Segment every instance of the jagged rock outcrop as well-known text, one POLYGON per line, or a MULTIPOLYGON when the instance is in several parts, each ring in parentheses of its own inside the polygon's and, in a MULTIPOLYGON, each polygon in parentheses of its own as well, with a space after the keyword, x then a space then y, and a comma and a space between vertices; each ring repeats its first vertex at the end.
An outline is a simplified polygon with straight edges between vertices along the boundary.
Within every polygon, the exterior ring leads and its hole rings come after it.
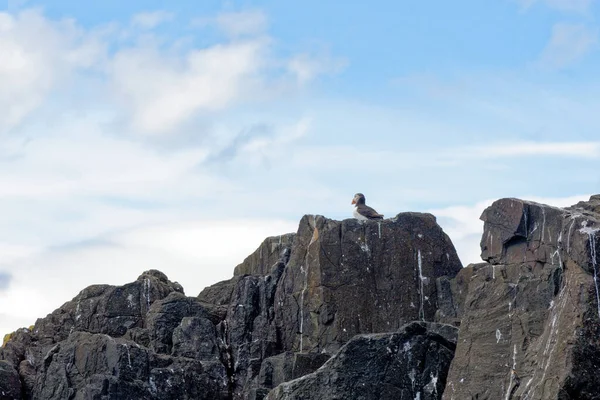
POLYGON ((444 294, 453 293, 456 314, 461 320, 458 344, 443 398, 448 400, 477 399, 600 399, 600 379, 596 372, 600 366, 600 311, 597 276, 598 268, 598 233, 600 229, 600 196, 593 196, 590 200, 565 209, 514 199, 500 199, 483 212, 484 232, 481 243, 482 257, 487 263, 467 266, 444 294))
MULTIPOLYGON (((430 214, 404 213, 388 220, 359 222, 355 220, 335 221, 319 216, 304 216, 297 233, 268 238, 235 271, 233 278, 206 288, 196 297, 185 296, 180 285, 170 281, 159 271, 147 271, 134 282, 123 286, 96 285, 85 289, 71 301, 36 323, 32 331, 25 329, 16 332, 0 353, 4 368, 0 372, 0 382, 11 381, 17 373, 21 381, 20 398, 31 399, 95 398, 102 399, 237 399, 260 400, 277 385, 313 372, 355 335, 396 331, 412 320, 431 321, 441 313, 438 303, 438 279, 450 281, 462 268, 451 242, 430 214)), ((422 393, 431 380, 415 352, 415 372, 410 393, 422 393)), ((446 347, 436 347, 430 332, 414 335, 428 338, 431 349, 423 352, 427 357, 449 359, 446 347)), ((387 373, 378 365, 382 379, 392 379, 395 364, 387 356, 380 360, 389 364, 387 373)), ((437 378, 433 394, 440 398, 443 379, 437 378)), ((377 341, 386 342, 383 336, 367 340, 374 346, 377 341)), ((403 341, 405 330, 390 337, 403 341)), ((446 374, 440 370, 436 377, 446 374)))
POLYGON ((275 307, 276 321, 284 349, 303 352, 310 351, 334 353, 357 333, 394 332, 408 322, 415 320, 433 320, 437 309, 437 296, 436 279, 440 277, 454 277, 462 267, 452 243, 431 214, 403 213, 392 219, 379 222, 369 221, 365 223, 352 219, 339 222, 316 216, 306 216, 302 219, 295 239, 291 256, 277 289, 275 307))
POLYGON ((286 256, 285 252, 290 253, 296 233, 289 233, 281 235, 267 238, 261 243, 258 249, 246 258, 242 263, 235 267, 234 272, 234 276, 253 275, 264 276, 269 274, 276 263, 278 263, 282 256, 286 256))
POLYGON ((347 343, 318 371, 295 380, 281 384, 267 396, 267 400, 355 399, 370 400, 385 400, 408 399, 435 400, 439 398, 445 386, 447 371, 454 354, 458 329, 449 325, 421 322, 413 322, 394 333, 357 335, 347 343))
POLYGON ((297 233, 279 241, 278 237, 267 239, 255 253, 247 259, 244 269, 253 274, 241 277, 237 276, 228 283, 220 283, 217 288, 207 288, 199 297, 211 303, 210 293, 222 302, 224 288, 232 288, 228 316, 224 322, 225 338, 231 359, 231 374, 234 378, 234 397, 247 398, 247 393, 260 392, 260 373, 262 360, 285 351, 303 353, 332 354, 355 335, 360 333, 393 332, 411 320, 433 320, 437 310, 437 290, 435 282, 438 277, 453 277, 462 268, 453 245, 431 214, 403 213, 390 220, 361 222, 354 220, 335 221, 319 216, 306 216, 302 219, 297 233), (280 250, 280 257, 266 277, 259 277, 258 273, 264 270, 264 257, 272 257, 272 249, 280 250))

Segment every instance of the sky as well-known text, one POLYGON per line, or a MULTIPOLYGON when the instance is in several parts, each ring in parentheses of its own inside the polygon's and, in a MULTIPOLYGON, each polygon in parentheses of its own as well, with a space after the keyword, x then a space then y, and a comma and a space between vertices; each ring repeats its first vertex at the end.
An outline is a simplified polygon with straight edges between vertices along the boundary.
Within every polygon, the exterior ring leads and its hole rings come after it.
POLYGON ((10 0, 0 6, 0 252, 0 332, 9 332, 48 314, 91 284, 121 285, 133 281, 146 269, 159 269, 193 296, 209 285, 232 276, 233 269, 267 237, 295 231, 303 214, 319 214, 336 219, 351 218, 353 193, 364 192, 368 204, 389 217, 405 211, 433 212, 453 241, 464 265, 480 261, 481 212, 496 198, 517 197, 565 207, 600 191, 600 134, 600 76, 600 0, 459 0, 451 2, 363 1, 179 1, 168 4, 152 0, 85 2, 69 0, 38 1, 10 0))

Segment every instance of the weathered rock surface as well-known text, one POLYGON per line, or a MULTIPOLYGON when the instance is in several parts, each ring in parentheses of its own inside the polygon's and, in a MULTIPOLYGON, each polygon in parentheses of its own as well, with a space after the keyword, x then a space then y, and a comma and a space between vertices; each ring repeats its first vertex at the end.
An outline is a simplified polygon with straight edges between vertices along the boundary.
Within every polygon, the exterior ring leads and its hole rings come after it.
POLYGON ((452 243, 431 214, 402 213, 394 218, 378 222, 374 221, 360 222, 356 220, 333 221, 319 216, 305 216, 301 221, 290 258, 277 289, 275 305, 276 323, 281 336, 283 349, 304 352, 309 351, 333 353, 356 334, 395 331, 408 322, 415 320, 433 320, 437 310, 437 296, 436 279, 443 276, 454 277, 462 267, 452 243))
POLYGON ((132 342, 102 334, 92 334, 84 332, 75 332, 66 340, 53 347, 44 358, 38 375, 35 389, 33 395, 33 399, 67 399, 71 398, 84 399, 100 398, 123 399, 212 399, 219 398, 226 389, 226 377, 224 369, 220 363, 204 364, 200 361, 187 358, 175 358, 158 355, 132 342))
POLYGON ((273 267, 280 259, 283 253, 290 252, 295 238, 296 233, 290 233, 273 237, 269 237, 263 241, 257 250, 246 258, 242 263, 235 267, 234 272, 234 276, 251 275, 257 275, 261 276, 268 275, 273 267))
POLYGON ((319 216, 306 216, 301 220, 298 232, 294 235, 269 238, 236 270, 236 274, 244 271, 249 275, 237 275, 230 280, 206 289, 199 296, 204 302, 224 304, 227 300, 230 305, 225 320, 218 326, 222 333, 225 358, 232 378, 232 392, 235 398, 260 398, 271 385, 263 375, 263 361, 284 352, 325 354, 327 358, 356 334, 393 331, 413 319, 433 320, 437 310, 437 291, 435 280, 439 277, 452 277, 462 268, 453 245, 430 214, 404 213, 391 220, 361 223, 355 220, 335 221, 319 216), (269 269, 265 268, 265 262, 274 262, 269 269), (274 258, 274 251, 279 251, 279 259, 274 258))
POLYGON ((564 209, 513 199, 501 199, 483 212, 484 232, 481 243, 482 258, 489 263, 467 266, 458 277, 467 278, 449 288, 445 293, 453 292, 458 316, 462 317, 456 353, 449 374, 443 399, 600 399, 600 377, 596 372, 600 366, 600 309, 596 277, 598 268, 598 232, 600 228, 600 196, 594 196, 589 201, 564 209))
POLYGON ((17 399, 21 398, 21 383, 19 378, 19 374, 12 364, 7 361, 0 361, 0 399, 4 400, 5 399, 17 399))
POLYGON ((103 333, 116 337, 124 335, 128 329, 143 326, 145 316, 153 302, 163 298, 173 291, 183 293, 183 288, 177 283, 170 282, 162 272, 152 270, 144 273, 134 282, 123 286, 95 285, 82 290, 72 301, 68 302, 48 316, 37 321, 34 330, 38 337, 38 341, 45 344, 52 344, 66 339, 72 331, 83 331, 95 333, 103 333))
POLYGON ((455 350, 457 334, 457 328, 447 325, 422 322, 412 322, 395 333, 362 335, 356 336, 346 344, 318 371, 295 380, 281 384, 267 396, 268 400, 352 399, 373 400, 417 399, 426 400, 439 399, 445 385, 446 375, 455 350))
MULTIPOLYGON (((438 278, 449 281, 462 269, 454 248, 431 214, 403 213, 390 220, 359 222, 355 220, 335 221, 319 216, 304 216, 297 233, 268 238, 236 270, 233 278, 205 289, 196 297, 186 297, 180 285, 170 281, 160 271, 146 271, 135 282, 122 286, 95 285, 85 289, 50 315, 37 321, 32 331, 19 330, 0 351, 0 358, 7 367, 0 377, 0 382, 9 382, 17 373, 21 383, 16 398, 31 399, 237 399, 260 400, 277 385, 313 372, 355 335, 395 331, 411 320, 431 320, 442 313, 438 305, 438 278)), ((428 368, 413 351, 415 372, 409 393, 424 393, 422 386, 430 383, 428 368)), ((403 370, 372 365, 384 379, 390 380, 389 393, 408 378, 395 376, 403 370)), ((437 370, 432 393, 440 396, 445 372, 437 370)), ((422 352, 434 361, 436 352, 448 359, 446 351, 439 353, 434 340, 431 349, 422 352)), ((449 292, 449 314, 454 309, 452 282, 443 289, 449 292)), ((396 366, 387 355, 378 361, 396 366)), ((433 332, 417 334, 431 339, 433 332)))

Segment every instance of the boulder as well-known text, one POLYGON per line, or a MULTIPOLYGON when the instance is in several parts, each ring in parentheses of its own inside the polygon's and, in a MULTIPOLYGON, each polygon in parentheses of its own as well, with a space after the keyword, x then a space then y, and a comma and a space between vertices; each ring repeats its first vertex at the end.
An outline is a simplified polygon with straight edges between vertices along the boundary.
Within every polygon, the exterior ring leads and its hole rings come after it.
POLYGON ((0 400, 14 400, 22 398, 21 384, 18 371, 14 367, 10 362, 6 361, 0 361, 0 400))
POLYGON ((286 352, 270 357, 263 360, 255 387, 256 395, 249 397, 258 400, 262 399, 269 391, 280 384, 306 375, 315 371, 323 365, 330 357, 330 355, 321 353, 299 353, 286 352))
MULTIPOLYGON (((173 349, 173 337, 175 330, 179 327, 178 332, 178 339, 182 338, 184 332, 191 333, 190 327, 187 319, 182 327, 183 318, 190 317, 201 318, 205 324, 205 328, 204 332, 216 332, 215 326, 225 317, 224 310, 214 306, 208 305, 193 297, 187 297, 181 293, 177 292, 172 292, 168 296, 153 303, 146 316, 145 325, 149 334, 149 342, 150 346, 156 353, 170 354, 173 349), (212 330, 208 327, 212 324, 212 330)), ((205 340, 191 335, 189 338, 197 341, 205 340)), ((182 341, 177 341, 178 347, 177 351, 181 350, 182 341)), ((214 342, 215 337, 205 339, 209 342, 214 342)))
POLYGON ((382 400, 415 399, 427 400, 440 399, 446 382, 446 376, 456 345, 457 329, 453 326, 424 322, 413 322, 401 328, 397 333, 358 335, 342 347, 340 351, 315 372, 292 381, 281 384, 268 394, 267 400, 359 399, 364 400, 382 400))

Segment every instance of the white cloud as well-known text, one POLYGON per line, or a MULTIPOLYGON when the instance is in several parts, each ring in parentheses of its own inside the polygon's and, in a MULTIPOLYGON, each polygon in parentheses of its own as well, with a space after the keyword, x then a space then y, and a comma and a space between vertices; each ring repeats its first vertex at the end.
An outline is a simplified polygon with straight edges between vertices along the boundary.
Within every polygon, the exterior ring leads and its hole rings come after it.
MULTIPOLYGON (((165 133, 172 132, 199 117, 210 115, 244 101, 257 101, 266 96, 281 95, 281 87, 291 87, 296 80, 295 76, 286 76, 285 80, 276 79, 290 62, 303 83, 319 74, 332 72, 325 62, 313 60, 307 55, 291 55, 289 60, 276 57, 271 48, 271 38, 265 33, 267 16, 260 11, 221 14, 214 18, 215 24, 232 35, 229 40, 197 47, 173 39, 165 45, 164 39, 155 33, 139 32, 115 25, 89 30, 79 27, 74 20, 55 21, 48 19, 38 10, 25 10, 16 14, 0 13, 0 53, 7 55, 0 67, 0 132, 17 126, 59 88, 62 82, 77 82, 78 89, 95 86, 93 92, 86 97, 86 101, 113 110, 120 110, 122 122, 130 122, 132 130, 138 133, 165 133), (89 68, 97 74, 93 78, 83 75, 89 68), (113 98, 107 98, 108 88, 112 88, 113 98), (127 47, 121 41, 124 36, 131 45, 127 47), (116 51, 107 51, 116 44, 116 51)), ((150 29, 173 18, 172 14, 162 11, 135 14, 131 23, 134 28, 150 29)))
POLYGON ((334 58, 329 55, 324 53, 317 56, 306 54, 300 54, 292 58, 288 61, 287 68, 290 73, 294 76, 299 85, 303 85, 313 80, 317 76, 325 74, 335 74, 341 72, 348 64, 347 60, 339 58, 334 58))
POLYGON ((530 158, 559 157, 585 159, 591 160, 600 158, 600 142, 539 142, 494 143, 481 146, 463 146, 439 148, 425 148, 412 150, 392 149, 387 150, 379 149, 360 149, 355 147, 338 145, 311 147, 298 147, 293 156, 288 162, 299 168, 323 168, 319 161, 327 158, 328 162, 327 168, 333 171, 359 169, 363 171, 383 171, 412 170, 416 168, 452 167, 486 161, 482 168, 494 167, 499 169, 502 165, 487 164, 491 159, 498 160, 517 158, 530 158))
POLYGON ((294 146, 296 142, 306 135, 307 131, 310 129, 311 119, 306 117, 292 124, 277 127, 277 133, 273 136, 263 136, 256 137, 241 145, 237 152, 237 159, 245 164, 256 165, 278 161, 283 162, 287 162, 290 157, 286 154, 290 146, 294 146))
POLYGON ((104 49, 96 34, 79 30, 71 20, 51 21, 47 19, 37 10, 26 10, 14 15, 0 12, 0 52, 3 56, 0 66, 0 133, 12 129, 41 104, 55 87, 78 69, 90 67, 100 59, 104 49))
POLYGON ((550 40, 540 57, 540 62, 542 66, 556 69, 560 69, 568 67, 582 60, 587 54, 596 49, 598 41, 599 29, 589 27, 583 24, 562 23, 558 23, 553 26, 552 33, 550 40))
POLYGON ((572 157, 587 158, 591 159, 600 158, 600 142, 522 142, 518 143, 503 143, 493 144, 481 147, 476 147, 471 150, 476 154, 468 154, 475 157, 477 153, 486 158, 505 158, 531 156, 549 156, 572 157))
POLYGON ((168 12, 164 11, 160 10, 162 11, 145 12, 137 14, 132 17, 131 23, 133 27, 144 29, 152 29, 160 25, 165 22, 173 20, 175 14, 168 12))
POLYGON ((30 246, 19 244, 4 243, 0 242, 0 261, 1 259, 0 265, 5 264, 10 264, 22 259, 29 257, 37 253, 42 249, 30 246))
POLYGON ((10 161, 10 168, 0 170, 0 180, 5 183, 0 188, 0 198, 16 197, 29 198, 42 196, 47 199, 83 195, 139 195, 161 190, 183 176, 204 160, 207 153, 203 148, 194 148, 168 153, 161 153, 140 143, 105 135, 92 119, 85 120, 74 118, 64 125, 59 125, 59 133, 40 137, 29 141, 25 147, 16 152, 14 160, 10 161))
POLYGON ((170 132, 197 113, 221 110, 247 94, 260 72, 267 43, 261 39, 256 39, 216 45, 208 48, 192 50, 181 56, 160 52, 154 47, 129 49, 118 51, 111 64, 111 77, 116 92, 130 110, 134 127, 142 131, 154 133, 170 132))

